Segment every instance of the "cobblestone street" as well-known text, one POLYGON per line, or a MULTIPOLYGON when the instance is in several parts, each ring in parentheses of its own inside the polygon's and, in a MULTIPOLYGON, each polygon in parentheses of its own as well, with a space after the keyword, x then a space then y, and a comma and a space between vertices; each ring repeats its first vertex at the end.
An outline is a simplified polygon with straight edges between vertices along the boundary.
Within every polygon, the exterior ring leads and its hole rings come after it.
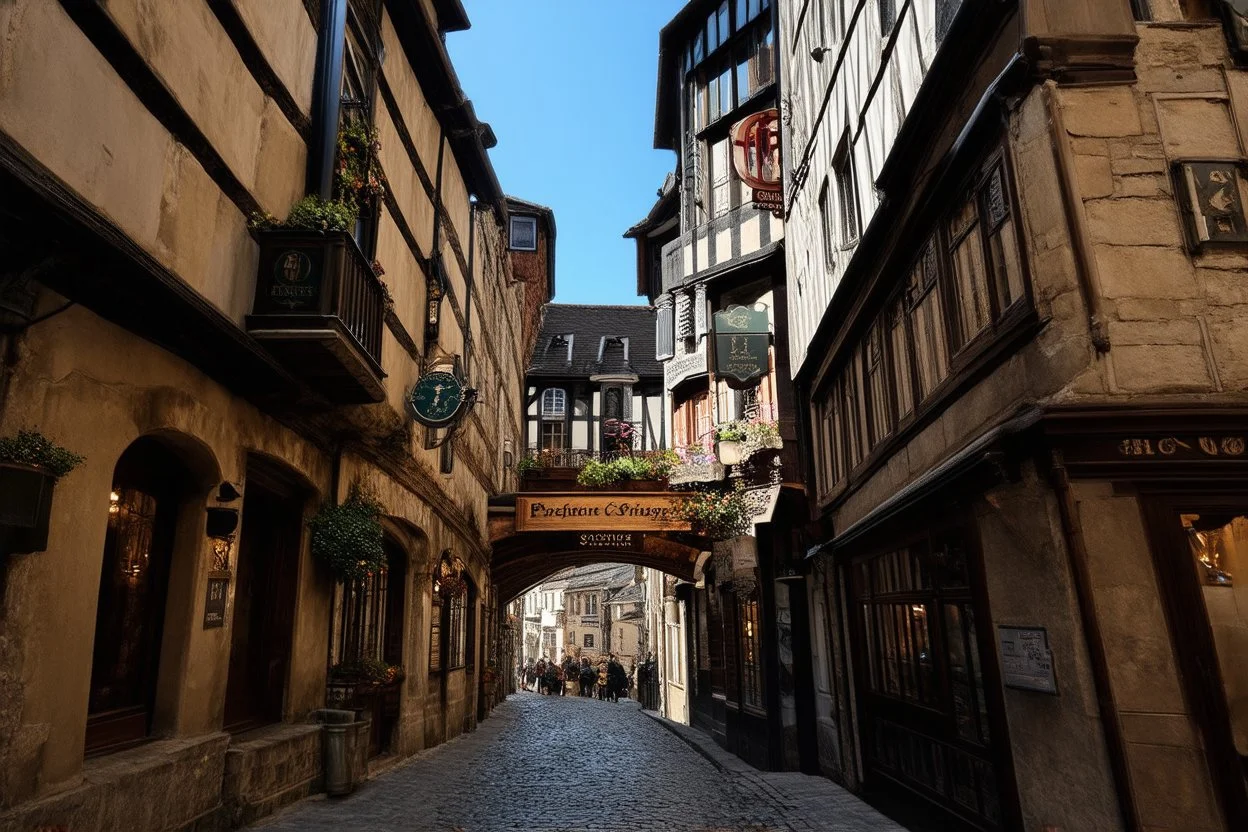
POLYGON ((669 830, 776 832, 791 830, 834 830, 838 832, 903 832, 899 827, 826 779, 791 773, 761 773, 737 763, 721 770, 629 700, 616 704, 572 697, 561 698, 522 693, 511 697, 475 732, 424 753, 372 781, 346 799, 312 798, 258 826, 266 830, 464 830, 592 830, 598 832, 669 830))

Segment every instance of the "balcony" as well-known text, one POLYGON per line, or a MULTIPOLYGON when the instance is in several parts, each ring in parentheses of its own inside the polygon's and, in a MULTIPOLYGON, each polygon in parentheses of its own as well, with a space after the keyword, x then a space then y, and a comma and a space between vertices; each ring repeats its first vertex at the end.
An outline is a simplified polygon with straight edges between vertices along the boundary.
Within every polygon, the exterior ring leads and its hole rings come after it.
POLYGON ((295 375, 335 404, 357 404, 381 402, 385 396, 381 363, 381 344, 386 304, 385 289, 349 233, 275 230, 259 232, 260 254, 253 313, 246 318, 246 330, 295 375))

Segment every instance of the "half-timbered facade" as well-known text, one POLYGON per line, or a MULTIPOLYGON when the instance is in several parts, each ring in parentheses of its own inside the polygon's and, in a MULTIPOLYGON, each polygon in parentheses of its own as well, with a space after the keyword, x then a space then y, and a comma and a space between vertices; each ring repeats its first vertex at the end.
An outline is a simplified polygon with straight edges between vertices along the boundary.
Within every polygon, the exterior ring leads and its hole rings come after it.
MULTIPOLYGON (((490 580, 485 500, 502 489, 523 435, 524 345, 536 338, 536 320, 522 316, 527 286, 514 280, 508 208, 486 151, 495 140, 461 90, 442 39, 469 24, 459 0, 288 0, 158 3, 21 1, 0 6, 0 303, 3 307, 0 437, 33 429, 86 459, 55 485, 45 542, 17 532, 28 490, 0 487, 0 828, 155 829, 236 827, 326 785, 320 719, 348 718, 351 787, 368 773, 368 757, 406 756, 473 728, 496 698, 498 604, 490 580), (380 505, 386 565, 367 576, 339 582, 312 550, 308 521, 360 487, 380 505), (479 404, 450 427, 422 428, 406 412, 415 380, 434 367, 450 369, 481 394, 479 404)), ((527 205, 544 247, 531 257, 553 258, 553 220, 527 205)), ((544 263, 524 269, 537 298, 554 274, 544 263)))
POLYGON ((780 48, 788 106, 785 145, 790 350, 810 452, 810 598, 815 661, 813 726, 821 770, 851 787, 934 812, 958 829, 1238 829, 1248 824, 1244 776, 1243 619, 1234 600, 1245 512, 1243 327, 1236 312, 1248 258, 1242 227, 1245 94, 1242 3, 1162 0, 1083 0, 906 2, 782 0, 780 48))

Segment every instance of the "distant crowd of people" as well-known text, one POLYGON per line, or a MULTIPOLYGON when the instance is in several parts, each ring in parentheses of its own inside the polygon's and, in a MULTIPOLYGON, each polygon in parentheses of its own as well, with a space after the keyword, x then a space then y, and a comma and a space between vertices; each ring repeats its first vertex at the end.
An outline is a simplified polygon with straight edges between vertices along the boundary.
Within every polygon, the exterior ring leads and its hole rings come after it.
POLYGON ((592 662, 587 656, 578 660, 567 654, 561 662, 548 661, 544 658, 526 664, 517 668, 520 687, 546 695, 576 695, 618 702, 621 696, 627 698, 632 687, 635 671, 635 665, 627 671, 614 654, 609 654, 592 662))

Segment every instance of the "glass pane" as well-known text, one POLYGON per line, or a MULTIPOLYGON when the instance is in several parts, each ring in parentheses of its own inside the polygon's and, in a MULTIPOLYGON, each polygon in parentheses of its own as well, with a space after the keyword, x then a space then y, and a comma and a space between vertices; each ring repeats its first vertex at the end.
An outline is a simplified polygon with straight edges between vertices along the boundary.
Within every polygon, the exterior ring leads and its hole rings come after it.
POLYGON ((935 680, 935 672, 927 623, 927 606, 923 604, 913 604, 909 607, 914 636, 914 652, 918 670, 919 699, 925 704, 937 706, 938 702, 935 680))
POLYGON ((996 289, 1002 312, 1023 296, 1022 276, 1017 244, 1012 220, 1007 219, 990 239, 990 252, 992 259, 992 266, 996 289))
POLYGON ((727 40, 730 35, 729 10, 729 5, 728 0, 724 0, 718 12, 718 20, 719 40, 721 43, 727 40))
POLYGON ((945 637, 947 642, 949 678, 953 709, 953 715, 959 736, 968 741, 976 741, 978 737, 975 714, 975 705, 972 690, 972 670, 969 665, 963 628, 963 609, 960 605, 946 604, 944 608, 945 637))
POLYGON ((944 379, 948 372, 948 349, 946 344, 942 305, 939 292, 933 288, 928 290, 925 296, 912 312, 912 319, 915 359, 919 377, 920 399, 926 398, 944 379))
POLYGON ((964 345, 985 328, 991 319, 991 309, 988 294, 987 276, 984 262, 979 228, 975 225, 957 246, 953 254, 954 280, 957 298, 960 345, 964 345))
POLYGON ((748 20, 748 0, 737 0, 735 17, 736 24, 738 28, 742 27, 748 20))
POLYGON ((720 99, 720 108, 721 114, 726 114, 733 110, 735 106, 733 92, 732 66, 729 65, 724 68, 719 77, 720 99))
POLYGON ((1248 652, 1248 580, 1234 580, 1242 568, 1239 562, 1248 558, 1248 516, 1221 512, 1182 514, 1180 520, 1187 537, 1211 630, 1217 659, 1226 694, 1232 738, 1239 753, 1248 757, 1248 662, 1244 659, 1248 652))
POLYGON ((699 34, 695 37, 693 45, 693 60, 694 64, 700 63, 705 56, 705 45, 703 33, 699 32, 699 34))
POLYGON ((912 371, 909 344, 906 331, 904 314, 902 306, 899 302, 891 312, 890 333, 893 367, 892 384, 894 392, 898 419, 903 419, 911 413, 913 409, 912 371))

